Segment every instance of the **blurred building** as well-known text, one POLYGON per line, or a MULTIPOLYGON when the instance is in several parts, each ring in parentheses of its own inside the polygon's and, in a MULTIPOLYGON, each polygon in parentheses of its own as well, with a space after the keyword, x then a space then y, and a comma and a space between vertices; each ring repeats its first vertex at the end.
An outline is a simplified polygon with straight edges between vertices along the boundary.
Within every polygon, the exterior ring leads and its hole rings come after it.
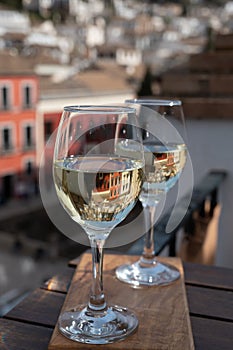
POLYGON ((161 75, 160 95, 178 97, 182 98, 185 114, 190 118, 202 118, 207 116, 210 118, 221 119, 226 118, 232 119, 233 111, 233 102, 232 98, 233 94, 233 34, 230 33, 225 35, 219 34, 210 39, 206 44, 206 49, 199 53, 191 55, 187 61, 169 70, 161 75))
MULTIPOLYGON (((125 99, 133 97, 133 91, 126 79, 124 69, 111 62, 103 62, 81 72, 71 65, 65 65, 45 56, 42 49, 38 55, 25 57, 19 54, 14 55, 7 53, 0 55, 0 147, 0 196, 3 201, 16 196, 25 196, 34 193, 38 169, 40 165, 45 146, 49 147, 49 140, 58 127, 63 107, 67 105, 90 105, 90 96, 93 104, 122 103, 125 99)), ((53 151, 53 143, 50 150, 53 151)))
POLYGON ((6 61, 1 63, 0 86, 0 143, 0 194, 1 202, 13 196, 23 196, 30 192, 34 192, 35 170, 37 166, 36 161, 36 130, 37 126, 36 109, 38 98, 38 79, 34 72, 29 69, 24 69, 22 66, 17 72, 13 70, 11 64, 12 60, 7 56, 1 58, 6 61))
POLYGON ((227 171, 228 175, 221 188, 220 194, 221 216, 220 214, 217 242, 215 264, 233 268, 232 250, 233 242, 232 228, 233 224, 232 210, 233 204, 233 164, 232 159, 233 137, 233 35, 230 33, 224 35, 220 34, 214 36, 211 40, 211 46, 208 40, 205 50, 198 54, 191 55, 189 59, 184 63, 168 71, 161 75, 160 94, 157 96, 182 100, 187 129, 187 141, 188 147, 192 161, 194 174, 194 180, 196 184, 210 169, 219 169, 227 171))

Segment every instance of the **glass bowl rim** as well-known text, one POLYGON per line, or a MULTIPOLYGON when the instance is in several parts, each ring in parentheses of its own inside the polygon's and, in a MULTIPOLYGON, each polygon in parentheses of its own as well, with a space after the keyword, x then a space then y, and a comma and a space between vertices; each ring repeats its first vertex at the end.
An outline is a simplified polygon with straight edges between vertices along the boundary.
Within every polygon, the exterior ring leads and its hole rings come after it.
POLYGON ((169 107, 176 106, 182 106, 182 104, 181 100, 165 99, 129 99, 125 100, 125 103, 138 104, 140 104, 146 106, 171 106, 169 107))
POLYGON ((112 104, 106 105, 99 105, 95 104, 97 105, 73 105, 65 106, 64 105, 63 110, 67 112, 85 113, 104 114, 114 114, 131 113, 135 113, 136 109, 132 107, 130 107, 126 105, 110 105, 112 104))

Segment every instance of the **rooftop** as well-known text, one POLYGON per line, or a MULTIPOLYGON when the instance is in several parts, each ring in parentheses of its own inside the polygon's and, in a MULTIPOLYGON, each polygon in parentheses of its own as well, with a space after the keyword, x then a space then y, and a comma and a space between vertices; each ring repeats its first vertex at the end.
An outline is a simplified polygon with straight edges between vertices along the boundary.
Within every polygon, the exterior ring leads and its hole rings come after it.
POLYGON ((85 69, 80 71, 78 66, 66 65, 62 65, 44 54, 32 57, 25 57, 17 54, 2 53, 0 56, 0 73, 2 76, 16 74, 14 75, 36 74, 39 79, 41 98, 48 97, 55 97, 77 94, 81 95, 101 93, 132 91, 132 88, 130 84, 127 80, 127 76, 124 68, 119 66, 111 60, 99 60, 97 64, 92 65, 89 69, 85 69))
POLYGON ((90 69, 79 72, 74 73, 75 68, 71 67, 66 73, 67 75, 62 78, 62 75, 59 70, 49 77, 44 76, 40 76, 40 85, 42 98, 46 93, 46 96, 66 94, 68 90, 73 90, 73 93, 78 92, 82 94, 90 93, 91 94, 116 91, 128 91, 132 89, 126 79, 126 76, 124 68, 118 66, 112 62, 102 61, 97 64, 90 69))

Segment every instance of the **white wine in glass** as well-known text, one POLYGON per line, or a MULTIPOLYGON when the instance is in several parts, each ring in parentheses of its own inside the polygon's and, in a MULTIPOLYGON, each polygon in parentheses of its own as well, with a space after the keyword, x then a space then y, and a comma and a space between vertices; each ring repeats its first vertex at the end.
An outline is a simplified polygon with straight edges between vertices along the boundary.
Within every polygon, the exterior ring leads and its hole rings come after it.
POLYGON ((140 125, 143 131, 143 141, 145 157, 145 179, 140 197, 143 208, 149 229, 145 237, 145 242, 141 258, 133 264, 120 266, 116 270, 116 275, 119 280, 137 286, 144 285, 148 286, 161 285, 167 285, 181 277, 179 272, 174 266, 159 262, 156 258, 154 248, 154 231, 155 213, 157 205, 166 194, 177 182, 185 165, 187 149, 181 133, 185 133, 184 119, 181 100, 174 100, 136 99, 124 101, 132 106, 134 104, 140 105, 139 114, 139 119, 140 125))
POLYGON ((71 310, 64 311, 59 318, 59 331, 68 338, 81 343, 100 344, 109 343, 124 339, 138 327, 138 321, 134 313, 124 307, 107 304, 104 293, 102 272, 103 268, 103 250, 105 242, 113 228, 125 218, 135 205, 141 191, 143 180, 144 155, 141 135, 137 123, 135 109, 125 106, 69 106, 64 108, 57 134, 54 153, 53 176, 57 195, 62 205, 72 219, 82 226, 88 236, 92 251, 92 261, 93 271, 92 284, 89 301, 85 307, 76 306, 71 310))

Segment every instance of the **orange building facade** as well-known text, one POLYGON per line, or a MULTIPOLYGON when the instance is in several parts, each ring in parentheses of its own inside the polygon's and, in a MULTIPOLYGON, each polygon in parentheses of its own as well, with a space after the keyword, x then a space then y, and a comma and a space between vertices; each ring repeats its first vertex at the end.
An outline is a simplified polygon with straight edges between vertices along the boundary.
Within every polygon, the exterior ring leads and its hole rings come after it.
POLYGON ((1 75, 0 78, 0 199, 4 201, 10 197, 23 195, 32 190, 33 183, 32 181, 36 168, 36 108, 38 100, 38 80, 36 75, 18 74, 16 75, 1 75))

